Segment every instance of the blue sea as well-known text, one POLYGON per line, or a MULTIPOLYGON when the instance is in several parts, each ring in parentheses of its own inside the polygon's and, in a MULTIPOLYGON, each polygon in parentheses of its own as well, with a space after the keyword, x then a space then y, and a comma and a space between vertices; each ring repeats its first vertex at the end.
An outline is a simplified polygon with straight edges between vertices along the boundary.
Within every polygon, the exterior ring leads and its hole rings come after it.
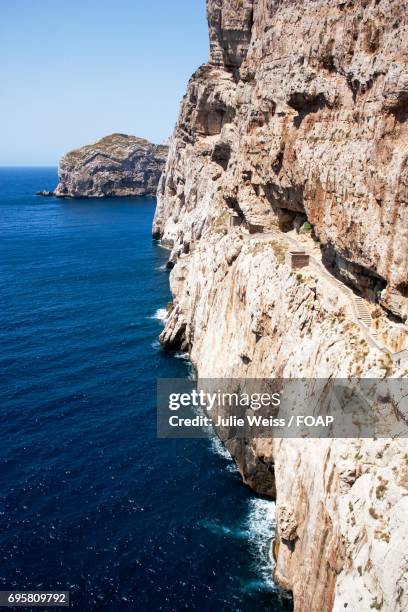
POLYGON ((160 440, 156 438, 155 391, 157 377, 188 377, 190 365, 183 355, 165 353, 156 341, 162 327, 161 311, 170 299, 165 263, 168 253, 150 238, 155 199, 60 200, 35 196, 39 189, 52 189, 57 182, 56 168, 5 169, 0 169, 0 416, 0 590, 69 590, 74 610, 91 611, 161 610, 280 611, 284 609, 271 580, 270 540, 272 536, 274 503, 255 496, 243 485, 227 452, 214 440, 160 440))

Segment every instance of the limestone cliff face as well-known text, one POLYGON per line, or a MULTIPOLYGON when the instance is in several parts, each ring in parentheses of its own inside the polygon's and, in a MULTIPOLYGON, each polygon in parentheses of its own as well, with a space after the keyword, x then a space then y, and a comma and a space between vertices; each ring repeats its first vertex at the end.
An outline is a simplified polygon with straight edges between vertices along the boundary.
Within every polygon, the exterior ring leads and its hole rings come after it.
POLYGON ((61 159, 59 167, 59 183, 54 193, 56 197, 93 197, 116 196, 154 196, 167 157, 168 147, 163 145, 154 145, 143 139, 122 134, 112 134, 94 143, 68 153, 61 159))
MULTIPOLYGON (((391 0, 303 0, 207 0, 211 57, 190 79, 159 188, 153 235, 170 247, 171 282, 174 304, 161 339, 166 346, 188 350, 200 377, 376 377, 408 375, 406 361, 395 359, 370 340, 353 315, 352 303, 335 278, 354 288, 390 334, 405 334, 408 311, 408 127, 408 45, 406 12, 402 2, 391 0), (290 239, 299 241, 316 255, 328 274, 310 266, 297 275, 284 262, 290 239)), ((408 609, 407 544, 408 444, 403 440, 256 440, 244 446, 226 441, 246 482, 261 493, 277 496, 277 562, 274 576, 280 585, 293 593, 296 610, 402 611, 408 609)))
MULTIPOLYGON (((206 206, 197 213, 198 189, 212 194, 212 209, 233 206, 249 221, 267 228, 277 225, 283 229, 292 227, 298 215, 306 215, 322 244, 327 260, 345 274, 357 287, 366 289, 369 296, 381 292, 382 305, 403 318, 407 318, 408 298, 407 115, 408 111, 407 24, 405 6, 398 0, 341 2, 322 0, 308 1, 228 0, 208 3, 212 56, 209 64, 200 68, 189 83, 173 145, 173 151, 161 188, 163 202, 172 213, 166 216, 166 235, 185 245, 201 231, 197 214, 206 219, 206 206), (200 171, 200 184, 189 184, 187 173, 191 166, 190 155, 197 156, 205 164, 205 177, 200 171), (171 221, 180 217, 183 210, 183 223, 177 222, 177 232, 171 232, 171 221)), ((163 223, 161 204, 158 210, 157 228, 163 223)))

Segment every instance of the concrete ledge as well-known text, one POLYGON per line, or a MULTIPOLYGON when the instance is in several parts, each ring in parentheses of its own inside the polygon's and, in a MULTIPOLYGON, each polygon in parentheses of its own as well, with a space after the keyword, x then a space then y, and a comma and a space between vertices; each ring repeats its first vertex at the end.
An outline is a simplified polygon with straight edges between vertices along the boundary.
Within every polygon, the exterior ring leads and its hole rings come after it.
POLYGON ((286 264, 293 270, 305 267, 309 265, 309 255, 304 251, 290 251, 286 253, 285 260, 286 264))

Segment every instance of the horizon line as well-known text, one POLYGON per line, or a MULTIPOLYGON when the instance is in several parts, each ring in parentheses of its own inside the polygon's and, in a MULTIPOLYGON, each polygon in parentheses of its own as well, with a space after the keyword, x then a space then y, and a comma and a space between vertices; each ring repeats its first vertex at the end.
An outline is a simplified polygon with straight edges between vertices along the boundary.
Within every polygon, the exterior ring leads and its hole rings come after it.
POLYGON ((30 165, 28 164, 18 165, 12 164, 14 165, 4 165, 0 164, 0 169, 3 168, 58 168, 58 164, 56 165, 30 165))

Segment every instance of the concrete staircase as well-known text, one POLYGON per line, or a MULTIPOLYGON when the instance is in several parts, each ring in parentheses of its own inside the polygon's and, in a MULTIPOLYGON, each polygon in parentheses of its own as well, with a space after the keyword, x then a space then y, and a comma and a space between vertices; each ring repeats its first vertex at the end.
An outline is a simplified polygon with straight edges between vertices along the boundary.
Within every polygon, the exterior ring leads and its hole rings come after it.
POLYGON ((372 318, 368 309, 364 301, 361 297, 355 296, 354 299, 356 307, 357 315, 358 319, 359 319, 370 329, 372 322, 372 318))
POLYGON ((386 350, 386 348, 376 332, 372 328, 372 318, 368 308, 364 300, 360 297, 353 295, 355 310, 357 317, 359 323, 364 325, 367 329, 372 340, 376 343, 377 347, 383 349, 381 350, 386 350))

